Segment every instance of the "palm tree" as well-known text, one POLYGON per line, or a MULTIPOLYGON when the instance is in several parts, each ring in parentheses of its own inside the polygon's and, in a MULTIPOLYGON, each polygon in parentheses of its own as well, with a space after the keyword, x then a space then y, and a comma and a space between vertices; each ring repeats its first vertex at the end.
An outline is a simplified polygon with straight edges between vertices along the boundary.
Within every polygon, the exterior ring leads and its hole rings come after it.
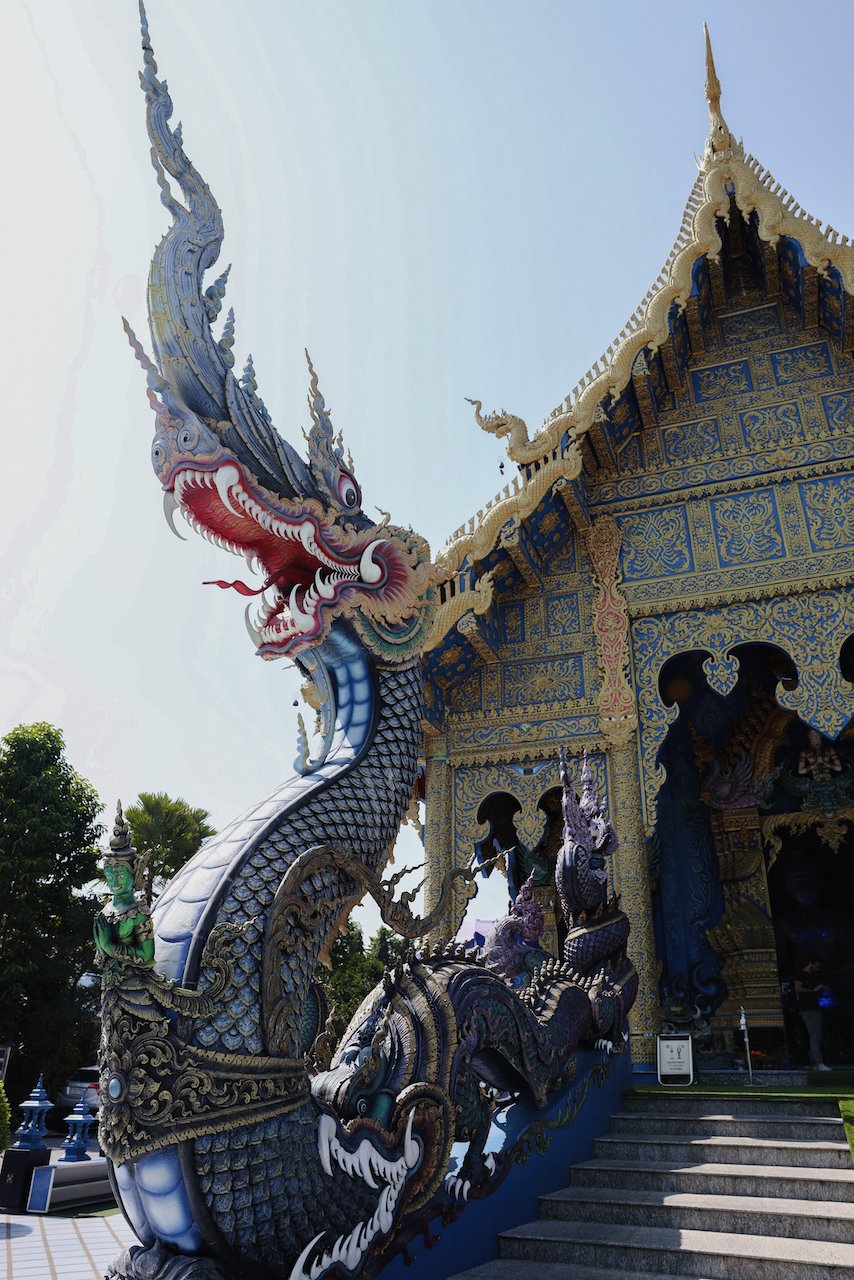
POLYGON ((217 833, 207 822, 209 814, 205 809, 192 807, 182 797, 173 798, 163 792, 139 794, 137 803, 124 812, 130 826, 133 842, 139 853, 142 872, 142 887, 149 901, 157 896, 168 879, 173 875, 197 852, 203 841, 217 833))

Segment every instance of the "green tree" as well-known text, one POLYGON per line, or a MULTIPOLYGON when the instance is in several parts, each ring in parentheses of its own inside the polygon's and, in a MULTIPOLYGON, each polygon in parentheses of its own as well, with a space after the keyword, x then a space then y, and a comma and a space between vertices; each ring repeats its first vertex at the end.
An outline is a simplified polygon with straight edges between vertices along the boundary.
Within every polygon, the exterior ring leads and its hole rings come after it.
POLYGON ((382 924, 368 945, 368 954, 374 957, 380 962, 384 969, 393 969, 398 960, 404 960, 409 949, 413 945, 412 941, 397 934, 382 924))
POLYGON ((67 762, 62 731, 44 722, 15 728, 0 741, 0 953, 0 1039, 13 1043, 6 1088, 13 1106, 28 1094, 40 1070, 52 1089, 64 1073, 94 1057, 97 1032, 91 991, 77 984, 93 966, 92 921, 100 902, 82 890, 97 877, 97 840, 103 829, 95 822, 102 805, 94 788, 67 762))
POLYGON ((361 928, 354 920, 348 919, 346 932, 337 935, 330 949, 331 971, 319 972, 317 978, 329 989, 336 1008, 334 1023, 337 1034, 341 1035, 361 1002, 382 979, 385 970, 393 968, 399 958, 403 958, 411 945, 409 941, 395 934, 385 926, 381 926, 366 948, 361 928))
POLYGON ((364 998, 382 978, 384 966, 376 957, 365 951, 362 929, 350 918, 345 932, 337 936, 330 949, 331 971, 318 973, 318 977, 329 989, 336 1008, 334 1023, 338 1036, 343 1032, 357 1008, 364 998))
POLYGON ((207 822, 209 815, 208 810, 193 807, 180 797, 172 798, 164 792, 151 793, 141 792, 136 803, 125 811, 125 817, 130 826, 133 842, 139 853, 143 870, 143 887, 148 899, 155 898, 168 879, 173 875, 197 852, 203 841, 217 833, 207 822))
POLYGON ((0 1155, 9 1147, 11 1131, 11 1110, 9 1106, 5 1090, 4 1084, 0 1081, 0 1155))

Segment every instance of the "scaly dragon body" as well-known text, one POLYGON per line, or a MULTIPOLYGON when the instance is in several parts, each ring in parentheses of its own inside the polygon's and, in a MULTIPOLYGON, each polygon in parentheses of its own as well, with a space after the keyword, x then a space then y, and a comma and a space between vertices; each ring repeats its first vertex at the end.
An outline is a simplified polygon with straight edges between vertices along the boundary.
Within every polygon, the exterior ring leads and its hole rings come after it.
POLYGON ((166 84, 159 79, 142 10, 147 125, 154 167, 172 223, 153 255, 148 294, 153 361, 128 327, 129 340, 145 371, 157 424, 151 457, 171 524, 176 514, 260 573, 258 584, 218 582, 263 603, 247 625, 260 657, 293 659, 317 687, 324 741, 316 759, 207 843, 168 885, 154 909, 155 969, 149 972, 106 966, 102 1050, 102 1135, 120 1202, 145 1247, 119 1258, 110 1275, 161 1279, 355 1275, 380 1256, 401 1226, 440 1195, 452 1142, 469 1137, 476 1164, 486 1121, 481 1085, 530 1091, 539 1102, 564 1079, 577 1043, 600 1032, 578 974, 557 973, 523 1001, 499 975, 461 956, 412 955, 348 1031, 331 1072, 310 1079, 306 1060, 324 1021, 314 977, 319 958, 366 887, 382 899, 379 878, 412 795, 422 734, 421 652, 435 615, 437 578, 425 541, 413 532, 369 520, 310 364, 308 459, 279 437, 257 392, 251 358, 239 379, 234 372, 234 314, 215 335, 228 272, 206 288, 203 279, 218 258, 222 237, 221 211, 187 157, 166 84))

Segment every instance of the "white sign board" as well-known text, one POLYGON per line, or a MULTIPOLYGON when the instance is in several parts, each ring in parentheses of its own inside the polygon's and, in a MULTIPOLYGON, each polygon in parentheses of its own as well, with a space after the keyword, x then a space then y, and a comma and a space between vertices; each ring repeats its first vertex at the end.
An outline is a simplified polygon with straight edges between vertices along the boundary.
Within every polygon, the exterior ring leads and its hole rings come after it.
POLYGON ((693 1041, 691 1034, 677 1035, 670 1034, 657 1036, 657 1072, 659 1084, 690 1085, 694 1080, 693 1041))

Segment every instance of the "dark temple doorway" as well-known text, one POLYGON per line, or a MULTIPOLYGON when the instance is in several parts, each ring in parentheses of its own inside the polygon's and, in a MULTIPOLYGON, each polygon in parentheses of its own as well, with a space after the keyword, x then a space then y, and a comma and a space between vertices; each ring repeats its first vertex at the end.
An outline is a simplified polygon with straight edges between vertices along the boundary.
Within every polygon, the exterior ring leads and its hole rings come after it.
POLYGON ((742 1007, 747 1012, 755 1064, 772 1067, 807 1066, 807 1037, 795 1003, 794 984, 810 954, 818 956, 828 991, 821 996, 827 1065, 854 1063, 854 736, 849 729, 831 744, 776 702, 776 686, 795 687, 797 677, 790 658, 772 645, 739 646, 737 681, 726 694, 711 688, 703 667, 707 653, 682 653, 665 665, 659 682, 663 699, 679 709, 658 758, 668 774, 659 798, 658 818, 650 849, 656 946, 660 963, 663 1021, 695 1029, 708 1067, 744 1064, 739 1018, 742 1007))

